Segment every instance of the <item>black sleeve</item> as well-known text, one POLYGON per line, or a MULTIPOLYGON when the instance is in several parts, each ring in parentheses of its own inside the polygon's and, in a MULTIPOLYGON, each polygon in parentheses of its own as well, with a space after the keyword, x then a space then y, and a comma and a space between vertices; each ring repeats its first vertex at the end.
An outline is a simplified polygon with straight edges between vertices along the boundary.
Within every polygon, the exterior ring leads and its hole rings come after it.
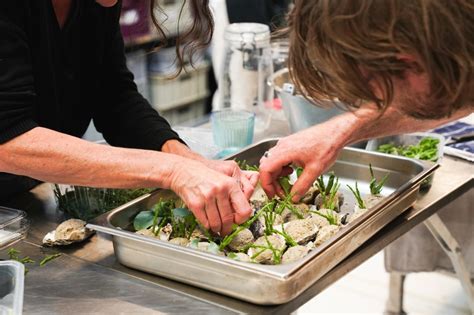
POLYGON ((101 98, 95 107, 93 114, 94 123, 98 131, 102 133, 106 141, 111 145, 124 147, 157 150, 161 150, 162 145, 168 140, 175 139, 181 141, 177 133, 173 131, 167 121, 159 115, 156 110, 152 108, 148 101, 137 91, 137 87, 133 80, 133 74, 127 69, 124 49, 124 45, 119 26, 118 13, 109 21, 113 22, 110 43, 106 44, 106 50, 104 58, 105 65, 103 70, 101 98))
POLYGON ((34 108, 35 100, 34 83, 30 55, 30 51, 26 35, 21 27, 9 20, 5 11, 0 10, 0 144, 9 141, 17 136, 34 128, 38 125, 34 120, 34 108))

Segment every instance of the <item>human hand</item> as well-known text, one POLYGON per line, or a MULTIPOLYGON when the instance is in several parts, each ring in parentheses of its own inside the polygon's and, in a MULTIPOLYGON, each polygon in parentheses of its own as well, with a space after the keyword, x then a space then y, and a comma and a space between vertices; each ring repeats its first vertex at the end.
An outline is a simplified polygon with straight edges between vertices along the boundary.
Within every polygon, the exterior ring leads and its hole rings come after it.
POLYGON ((250 216, 252 211, 248 199, 244 194, 241 187, 241 182, 237 179, 210 168, 198 161, 186 159, 172 171, 170 188, 181 197, 184 202, 204 227, 222 235, 226 235, 231 232, 233 223, 240 224, 246 221, 250 216))
POLYGON ((209 160, 203 162, 209 167, 226 175, 230 176, 234 178, 238 181, 240 181, 242 190, 247 198, 248 199, 252 196, 254 189, 258 182, 259 176, 259 172, 249 171, 242 171, 238 165, 235 161, 209 160))
POLYGON ((303 168, 304 170, 295 183, 291 191, 293 201, 297 202, 301 199, 317 178, 321 174, 334 163, 338 154, 345 144, 345 134, 338 127, 337 123, 332 124, 328 121, 279 140, 276 146, 269 150, 266 157, 262 157, 260 161, 260 180, 262 187, 270 198, 277 194, 283 197, 284 193, 278 182, 279 177, 288 175, 292 171, 289 166, 292 164, 303 168))

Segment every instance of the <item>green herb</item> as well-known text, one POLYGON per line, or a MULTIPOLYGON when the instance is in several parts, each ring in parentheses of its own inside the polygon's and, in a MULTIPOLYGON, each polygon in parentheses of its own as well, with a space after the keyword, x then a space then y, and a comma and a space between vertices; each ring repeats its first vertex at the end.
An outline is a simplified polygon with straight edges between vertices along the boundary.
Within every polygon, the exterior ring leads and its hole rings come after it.
POLYGON ((276 201, 274 198, 272 201, 268 203, 259 210, 257 211, 253 217, 243 224, 236 227, 232 233, 224 237, 219 247, 220 251, 223 251, 232 241, 239 233, 245 229, 250 227, 253 223, 256 220, 268 209, 273 209, 276 205, 276 201))
POLYGON ((292 187, 292 186, 290 183, 290 181, 289 176, 283 176, 278 179, 279 183, 283 190, 285 194, 285 196, 289 195, 291 191, 292 187))
POLYGON ((377 183, 377 179, 375 178, 373 170, 371 164, 369 164, 369 167, 371 178, 369 186, 370 186, 370 190, 372 195, 376 196, 380 195, 382 190, 385 183, 388 178, 389 174, 386 174, 379 183, 378 181, 377 183))
POLYGON ((397 146, 392 143, 380 145, 377 150, 379 152, 391 154, 395 155, 399 155, 422 160, 437 161, 438 148, 439 140, 431 137, 426 137, 421 139, 419 143, 415 145, 411 145, 405 146, 403 145, 397 146))
POLYGON ((48 255, 41 261, 39 265, 42 267, 43 266, 49 262, 61 256, 63 254, 59 253, 55 253, 57 254, 48 255))
POLYGON ((296 171, 297 178, 299 178, 303 172, 304 169, 302 167, 298 167, 297 166, 296 171))
POLYGON ((282 200, 275 200, 277 204, 275 211, 277 213, 281 215, 284 210, 287 209, 291 212, 299 219, 303 219, 304 217, 299 210, 295 207, 291 201, 292 197, 293 196, 289 194, 282 200))
POLYGON ((290 235, 285 232, 284 228, 284 224, 282 222, 281 227, 282 230, 280 231, 273 229, 274 232, 284 237, 286 243, 290 246, 296 246, 298 245, 290 235))
POLYGON ((17 261, 21 263, 25 266, 25 276, 29 271, 29 270, 26 265, 27 264, 31 264, 36 262, 33 260, 28 256, 21 258, 20 258, 19 254, 22 253, 14 248, 10 248, 7 253, 9 257, 10 260, 13 260, 17 261))
POLYGON ((256 165, 249 165, 246 160, 241 161, 235 160, 238 165, 239 165, 240 169, 248 171, 254 171, 258 172, 259 171, 259 167, 256 165))
POLYGON ((338 179, 335 175, 334 172, 330 172, 329 175, 328 183, 326 184, 325 184, 323 175, 319 176, 316 182, 316 184, 320 193, 325 195, 329 195, 333 189, 334 181, 336 181, 336 185, 338 183, 338 179))
POLYGON ((366 206, 361 196, 360 192, 358 188, 358 184, 356 181, 355 185, 355 189, 354 189, 349 185, 346 186, 351 190, 351 191, 355 197, 358 205, 360 209, 366 209, 366 206))
POLYGON ((250 247, 253 248, 260 249, 260 251, 255 254, 251 257, 252 260, 259 256, 261 254, 266 250, 270 250, 272 252, 272 256, 275 264, 280 264, 283 252, 283 250, 279 250, 275 248, 274 247, 268 239, 267 235, 264 235, 267 245, 268 246, 254 245, 254 244, 250 247))

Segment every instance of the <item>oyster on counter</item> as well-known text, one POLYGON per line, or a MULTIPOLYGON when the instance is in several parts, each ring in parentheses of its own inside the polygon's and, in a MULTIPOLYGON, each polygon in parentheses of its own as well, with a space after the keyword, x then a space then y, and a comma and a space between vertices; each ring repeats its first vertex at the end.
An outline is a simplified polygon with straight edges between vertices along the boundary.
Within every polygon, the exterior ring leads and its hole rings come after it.
POLYGON ((73 243, 81 242, 85 240, 95 233, 86 227, 86 222, 78 219, 70 219, 63 222, 53 231, 47 233, 43 239, 43 245, 48 246, 60 246, 69 245, 73 243))

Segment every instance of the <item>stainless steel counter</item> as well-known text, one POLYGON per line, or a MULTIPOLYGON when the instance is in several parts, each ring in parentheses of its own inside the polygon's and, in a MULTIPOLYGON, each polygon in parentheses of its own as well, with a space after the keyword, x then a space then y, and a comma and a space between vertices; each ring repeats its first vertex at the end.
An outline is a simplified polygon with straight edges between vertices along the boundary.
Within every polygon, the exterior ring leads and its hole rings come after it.
MULTIPOLYGON (((436 172, 431 189, 427 192, 421 194, 414 207, 391 223, 299 297, 287 304, 271 307, 257 306, 169 280, 126 268, 116 262, 111 241, 102 235, 96 235, 83 244, 52 250, 63 252, 62 256, 39 268, 37 264, 31 268, 26 278, 24 310, 25 314, 80 313, 191 313, 195 314, 264 313, 287 314, 296 310, 331 284, 375 254, 406 232, 474 186, 473 173, 473 164, 447 157, 442 161, 442 167, 436 172)), ((32 224, 28 239, 13 246, 21 251, 21 255, 28 255, 39 262, 44 256, 40 241, 46 232, 54 229, 63 218, 56 208, 50 185, 44 184, 18 198, 8 206, 27 211, 32 224)), ((6 258, 6 251, 0 253, 0 258, 6 258)))

